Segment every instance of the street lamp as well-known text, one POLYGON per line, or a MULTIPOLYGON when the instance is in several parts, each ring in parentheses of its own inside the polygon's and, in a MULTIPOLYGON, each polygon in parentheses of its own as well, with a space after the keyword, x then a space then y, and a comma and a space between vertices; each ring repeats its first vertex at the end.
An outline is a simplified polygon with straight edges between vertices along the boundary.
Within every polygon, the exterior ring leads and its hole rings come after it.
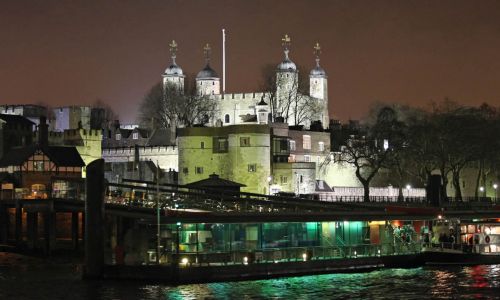
POLYGON ((499 184, 495 183, 494 182, 493 187, 495 191, 495 202, 496 202, 498 197, 497 192, 498 185, 499 184))
POLYGON ((412 187, 410 186, 412 185, 408 184, 406 186, 407 194, 407 198, 409 198, 410 191, 412 187))
POLYGON ((271 189, 272 181, 273 177, 271 175, 267 177, 268 184, 269 188, 268 194, 271 195, 271 189))
POLYGON ((482 186, 480 186, 479 189, 482 194, 483 198, 484 196, 485 188, 482 186))

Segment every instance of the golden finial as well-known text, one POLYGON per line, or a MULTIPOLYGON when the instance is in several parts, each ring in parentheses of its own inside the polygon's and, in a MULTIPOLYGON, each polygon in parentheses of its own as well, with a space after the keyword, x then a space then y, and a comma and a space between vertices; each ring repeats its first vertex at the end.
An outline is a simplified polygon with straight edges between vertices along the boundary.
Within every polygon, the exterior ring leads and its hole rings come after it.
POLYGON ((176 55, 178 45, 175 40, 171 40, 173 41, 169 44, 170 48, 170 51, 173 56, 175 56, 175 53, 176 55))
POLYGON ((317 41, 314 47, 314 54, 318 57, 321 53, 321 48, 319 43, 317 41))
POLYGON ((288 48, 289 47, 291 43, 291 38, 287 35, 289 34, 285 34, 285 35, 282 39, 282 46, 286 48, 288 48))
POLYGON ((208 61, 210 57, 211 49, 210 45, 208 43, 204 46, 203 50, 204 50, 205 57, 207 60, 208 61))

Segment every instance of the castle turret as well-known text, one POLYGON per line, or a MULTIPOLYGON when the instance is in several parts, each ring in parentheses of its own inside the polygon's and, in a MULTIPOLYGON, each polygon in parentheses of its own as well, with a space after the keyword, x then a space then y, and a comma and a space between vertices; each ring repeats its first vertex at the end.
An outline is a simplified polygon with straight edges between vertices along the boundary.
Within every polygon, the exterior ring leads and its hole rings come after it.
POLYGON ((290 37, 286 34, 282 39, 282 44, 285 57, 283 61, 277 66, 276 75, 276 89, 277 111, 273 112, 275 118, 280 116, 285 118, 290 125, 295 125, 295 120, 293 120, 293 113, 289 110, 294 106, 290 103, 297 100, 298 86, 298 71, 296 65, 289 57, 291 41, 290 37))
POLYGON ((204 48, 205 58, 206 62, 206 66, 197 74, 196 79, 196 90, 199 95, 220 95, 220 79, 218 74, 209 66, 211 49, 208 43, 204 48))
POLYGON ((328 126, 329 122, 328 103, 327 75, 323 68, 321 68, 320 64, 320 60, 321 48, 318 42, 314 47, 314 51, 316 64, 314 68, 310 72, 309 78, 310 80, 310 91, 309 93, 313 101, 318 101, 318 105, 322 108, 317 116, 313 118, 313 121, 317 120, 321 121, 324 127, 328 126))
POLYGON ((166 91, 167 86, 176 88, 180 93, 184 93, 184 86, 185 76, 183 73, 183 71, 176 63, 177 43, 173 39, 170 45, 169 43, 172 62, 170 66, 167 68, 162 76, 163 78, 163 87, 166 91))

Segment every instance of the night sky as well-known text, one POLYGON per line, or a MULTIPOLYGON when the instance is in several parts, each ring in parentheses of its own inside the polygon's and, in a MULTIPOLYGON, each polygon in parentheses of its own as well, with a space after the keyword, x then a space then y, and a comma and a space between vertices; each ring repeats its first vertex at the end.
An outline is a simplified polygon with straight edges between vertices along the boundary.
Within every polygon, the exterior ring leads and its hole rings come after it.
POLYGON ((42 1, 0 0, 0 104, 43 103, 52 105, 93 104, 98 98, 110 104, 124 122, 134 122, 139 102, 151 86, 159 81, 164 70, 170 64, 169 43, 174 38, 179 45, 177 62, 191 78, 204 66, 203 45, 208 42, 213 45, 212 67, 221 75, 221 28, 227 30, 227 92, 246 92, 259 91, 263 81, 262 70, 266 64, 278 64, 283 56, 280 39, 287 32, 292 38, 291 60, 309 70, 314 66, 313 45, 318 40, 322 47, 321 64, 328 74, 331 116, 344 120, 361 117, 375 101, 406 103, 423 106, 447 97, 464 104, 478 104, 484 102, 500 106, 500 1, 422 1, 280 1, 274 0, 182 1, 94 0, 78 1, 46 0, 42 1))

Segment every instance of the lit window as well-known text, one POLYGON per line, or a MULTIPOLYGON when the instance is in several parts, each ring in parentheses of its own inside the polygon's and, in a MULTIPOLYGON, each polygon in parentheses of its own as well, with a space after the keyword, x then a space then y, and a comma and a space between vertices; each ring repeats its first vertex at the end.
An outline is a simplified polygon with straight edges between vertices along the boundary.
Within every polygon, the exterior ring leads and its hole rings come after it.
POLYGON ((256 164, 249 164, 248 167, 248 172, 256 172, 256 164))
POLYGON ((294 140, 290 140, 290 151, 295 151, 296 149, 296 142, 294 140))
POLYGON ((115 136, 116 140, 121 140, 121 134, 119 133, 118 132, 115 136))
POLYGON ((308 135, 303 135, 303 149, 311 149, 311 137, 308 135))
POLYGON ((295 155, 291 154, 288 159, 289 162, 295 162, 295 155))
POLYGON ((136 140, 137 140, 139 135, 138 132, 134 132, 133 135, 133 139, 136 140))
POLYGON ((33 165, 34 170, 39 171, 44 171, 44 161, 35 161, 34 160, 33 165))
POLYGON ((307 162, 311 162, 311 156, 309 155, 304 155, 304 161, 307 162))
POLYGON ((242 147, 246 147, 250 146, 250 137, 240 137, 240 146, 242 147))
POLYGON ((203 174, 203 167, 195 167, 195 173, 198 174, 203 174))
POLYGON ((318 145, 319 150, 318 148, 318 150, 321 152, 324 151, 324 142, 319 142, 318 145))
POLYGON ((383 146, 384 150, 387 150, 389 147, 389 141, 386 139, 384 139, 383 142, 383 146))

